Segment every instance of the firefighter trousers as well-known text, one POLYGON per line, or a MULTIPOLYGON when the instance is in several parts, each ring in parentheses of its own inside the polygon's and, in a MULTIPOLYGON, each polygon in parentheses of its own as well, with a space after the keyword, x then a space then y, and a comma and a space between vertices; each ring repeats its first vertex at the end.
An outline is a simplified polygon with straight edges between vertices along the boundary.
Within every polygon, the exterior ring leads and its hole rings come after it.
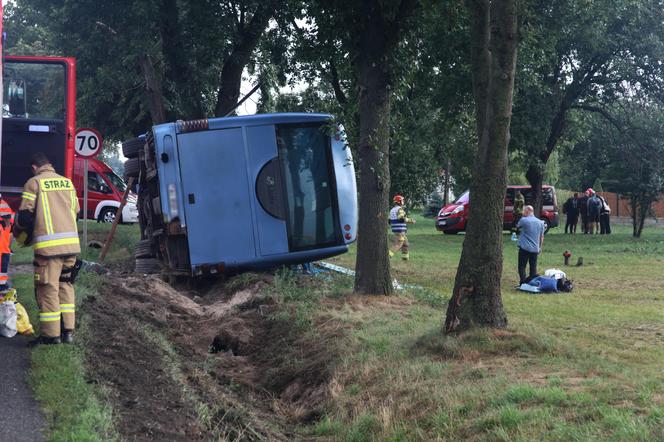
POLYGON ((405 233, 394 233, 393 238, 393 242, 391 251, 394 253, 398 252, 400 250, 404 259, 407 259, 409 255, 409 244, 408 239, 405 233))
POLYGON ((59 337, 61 333, 61 320, 64 330, 73 330, 75 326, 75 294, 73 284, 67 281, 61 281, 62 274, 68 274, 68 270, 74 267, 76 260, 76 255, 52 257, 46 257, 35 254, 34 261, 34 279, 36 300, 39 308, 40 330, 41 335, 47 337, 59 337))

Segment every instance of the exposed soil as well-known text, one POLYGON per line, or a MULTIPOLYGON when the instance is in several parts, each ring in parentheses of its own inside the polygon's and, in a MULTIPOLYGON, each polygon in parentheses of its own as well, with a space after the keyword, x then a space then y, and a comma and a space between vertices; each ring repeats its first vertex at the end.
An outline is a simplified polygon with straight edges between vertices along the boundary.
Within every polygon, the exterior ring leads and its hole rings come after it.
POLYGON ((157 278, 124 275, 120 277, 106 278, 98 296, 84 303, 83 313, 89 315, 95 350, 88 353, 91 381, 108 387, 117 417, 117 427, 122 438, 133 440, 207 440, 222 437, 232 440, 289 440, 303 437, 286 429, 317 419, 324 412, 329 396, 329 384, 337 355, 336 350, 343 327, 331 318, 322 318, 315 328, 302 333, 293 328, 289 315, 262 293, 269 277, 251 283, 247 288, 230 283, 217 284, 206 290, 175 289, 157 278), (209 408, 208 419, 196 414, 202 404, 209 408))

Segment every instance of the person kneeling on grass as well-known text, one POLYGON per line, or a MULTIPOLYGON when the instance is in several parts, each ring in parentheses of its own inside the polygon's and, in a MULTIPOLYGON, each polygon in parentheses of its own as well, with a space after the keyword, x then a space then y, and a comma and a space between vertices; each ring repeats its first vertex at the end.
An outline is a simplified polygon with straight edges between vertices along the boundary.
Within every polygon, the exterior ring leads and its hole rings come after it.
POLYGON ((519 221, 517 226, 520 232, 518 243, 519 250, 518 255, 518 269, 520 284, 522 284, 537 276, 537 260, 543 243, 544 235, 544 222, 538 219, 534 215, 534 210, 532 206, 528 205, 524 207, 523 216, 519 221), (529 277, 526 279, 526 265, 529 264, 529 277))

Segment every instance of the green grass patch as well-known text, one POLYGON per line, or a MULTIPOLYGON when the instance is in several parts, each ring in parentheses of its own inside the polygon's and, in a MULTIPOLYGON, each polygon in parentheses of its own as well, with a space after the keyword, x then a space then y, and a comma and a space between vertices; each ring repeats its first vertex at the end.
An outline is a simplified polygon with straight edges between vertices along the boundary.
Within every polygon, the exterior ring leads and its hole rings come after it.
MULTIPOLYGON (((411 261, 392 260, 392 276, 402 284, 413 286, 395 296, 412 299, 412 303, 366 309, 343 308, 338 311, 339 319, 353 325, 336 379, 341 387, 326 419, 342 423, 346 433, 335 433, 336 437, 383 440, 406 435, 406 440, 537 440, 552 441, 623 440, 627 441, 664 440, 664 372, 664 281, 656 275, 664 266, 664 229, 647 227, 641 239, 632 239, 630 227, 615 226, 612 236, 566 235, 554 228, 546 237, 538 269, 563 268, 576 285, 573 294, 531 295, 514 290, 517 282, 517 248, 505 233, 504 244, 503 302, 510 322, 507 331, 476 330, 457 336, 444 336, 441 331, 447 301, 451 293, 464 235, 448 236, 435 231, 433 221, 418 217, 418 223, 409 228, 411 261), (563 251, 572 251, 572 262, 583 256, 584 266, 563 267, 563 251)), ((330 261, 354 269, 354 246, 349 253, 330 261)))
MULTIPOLYGON (((31 368, 28 379, 45 415, 47 423, 46 436, 49 441, 104 441, 117 439, 113 424, 113 411, 106 401, 104 390, 86 382, 85 362, 85 351, 94 351, 94 343, 88 340, 90 328, 95 326, 83 315, 77 314, 76 345, 38 346, 31 351, 31 368)), ((13 277, 13 282, 17 289, 20 302, 25 306, 37 334, 39 333, 38 309, 35 300, 32 274, 21 274, 13 277)), ((124 259, 132 255, 133 243, 137 240, 139 232, 137 226, 119 226, 116 239, 109 253, 108 261, 124 259)), ((86 297, 96 294, 100 278, 97 274, 80 273, 75 285, 77 312, 86 297)), ((12 261, 12 265, 32 263, 32 250, 28 248, 17 249, 12 261)), ((104 224, 89 223, 90 232, 102 237, 111 226, 104 224)), ((85 259, 95 260, 99 253, 99 249, 88 249, 82 254, 85 259)))

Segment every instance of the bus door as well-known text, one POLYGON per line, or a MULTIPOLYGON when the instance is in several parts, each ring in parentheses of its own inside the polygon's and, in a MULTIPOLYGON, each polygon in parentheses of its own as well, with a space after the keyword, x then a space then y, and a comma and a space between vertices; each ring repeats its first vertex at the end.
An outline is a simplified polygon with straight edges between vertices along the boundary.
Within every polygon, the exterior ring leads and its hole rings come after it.
POLYGON ((212 130, 179 134, 177 145, 187 223, 187 233, 192 266, 221 262, 231 265, 235 263, 249 261, 255 258, 254 224, 249 191, 251 184, 248 176, 243 135, 241 127, 228 129, 212 130))

